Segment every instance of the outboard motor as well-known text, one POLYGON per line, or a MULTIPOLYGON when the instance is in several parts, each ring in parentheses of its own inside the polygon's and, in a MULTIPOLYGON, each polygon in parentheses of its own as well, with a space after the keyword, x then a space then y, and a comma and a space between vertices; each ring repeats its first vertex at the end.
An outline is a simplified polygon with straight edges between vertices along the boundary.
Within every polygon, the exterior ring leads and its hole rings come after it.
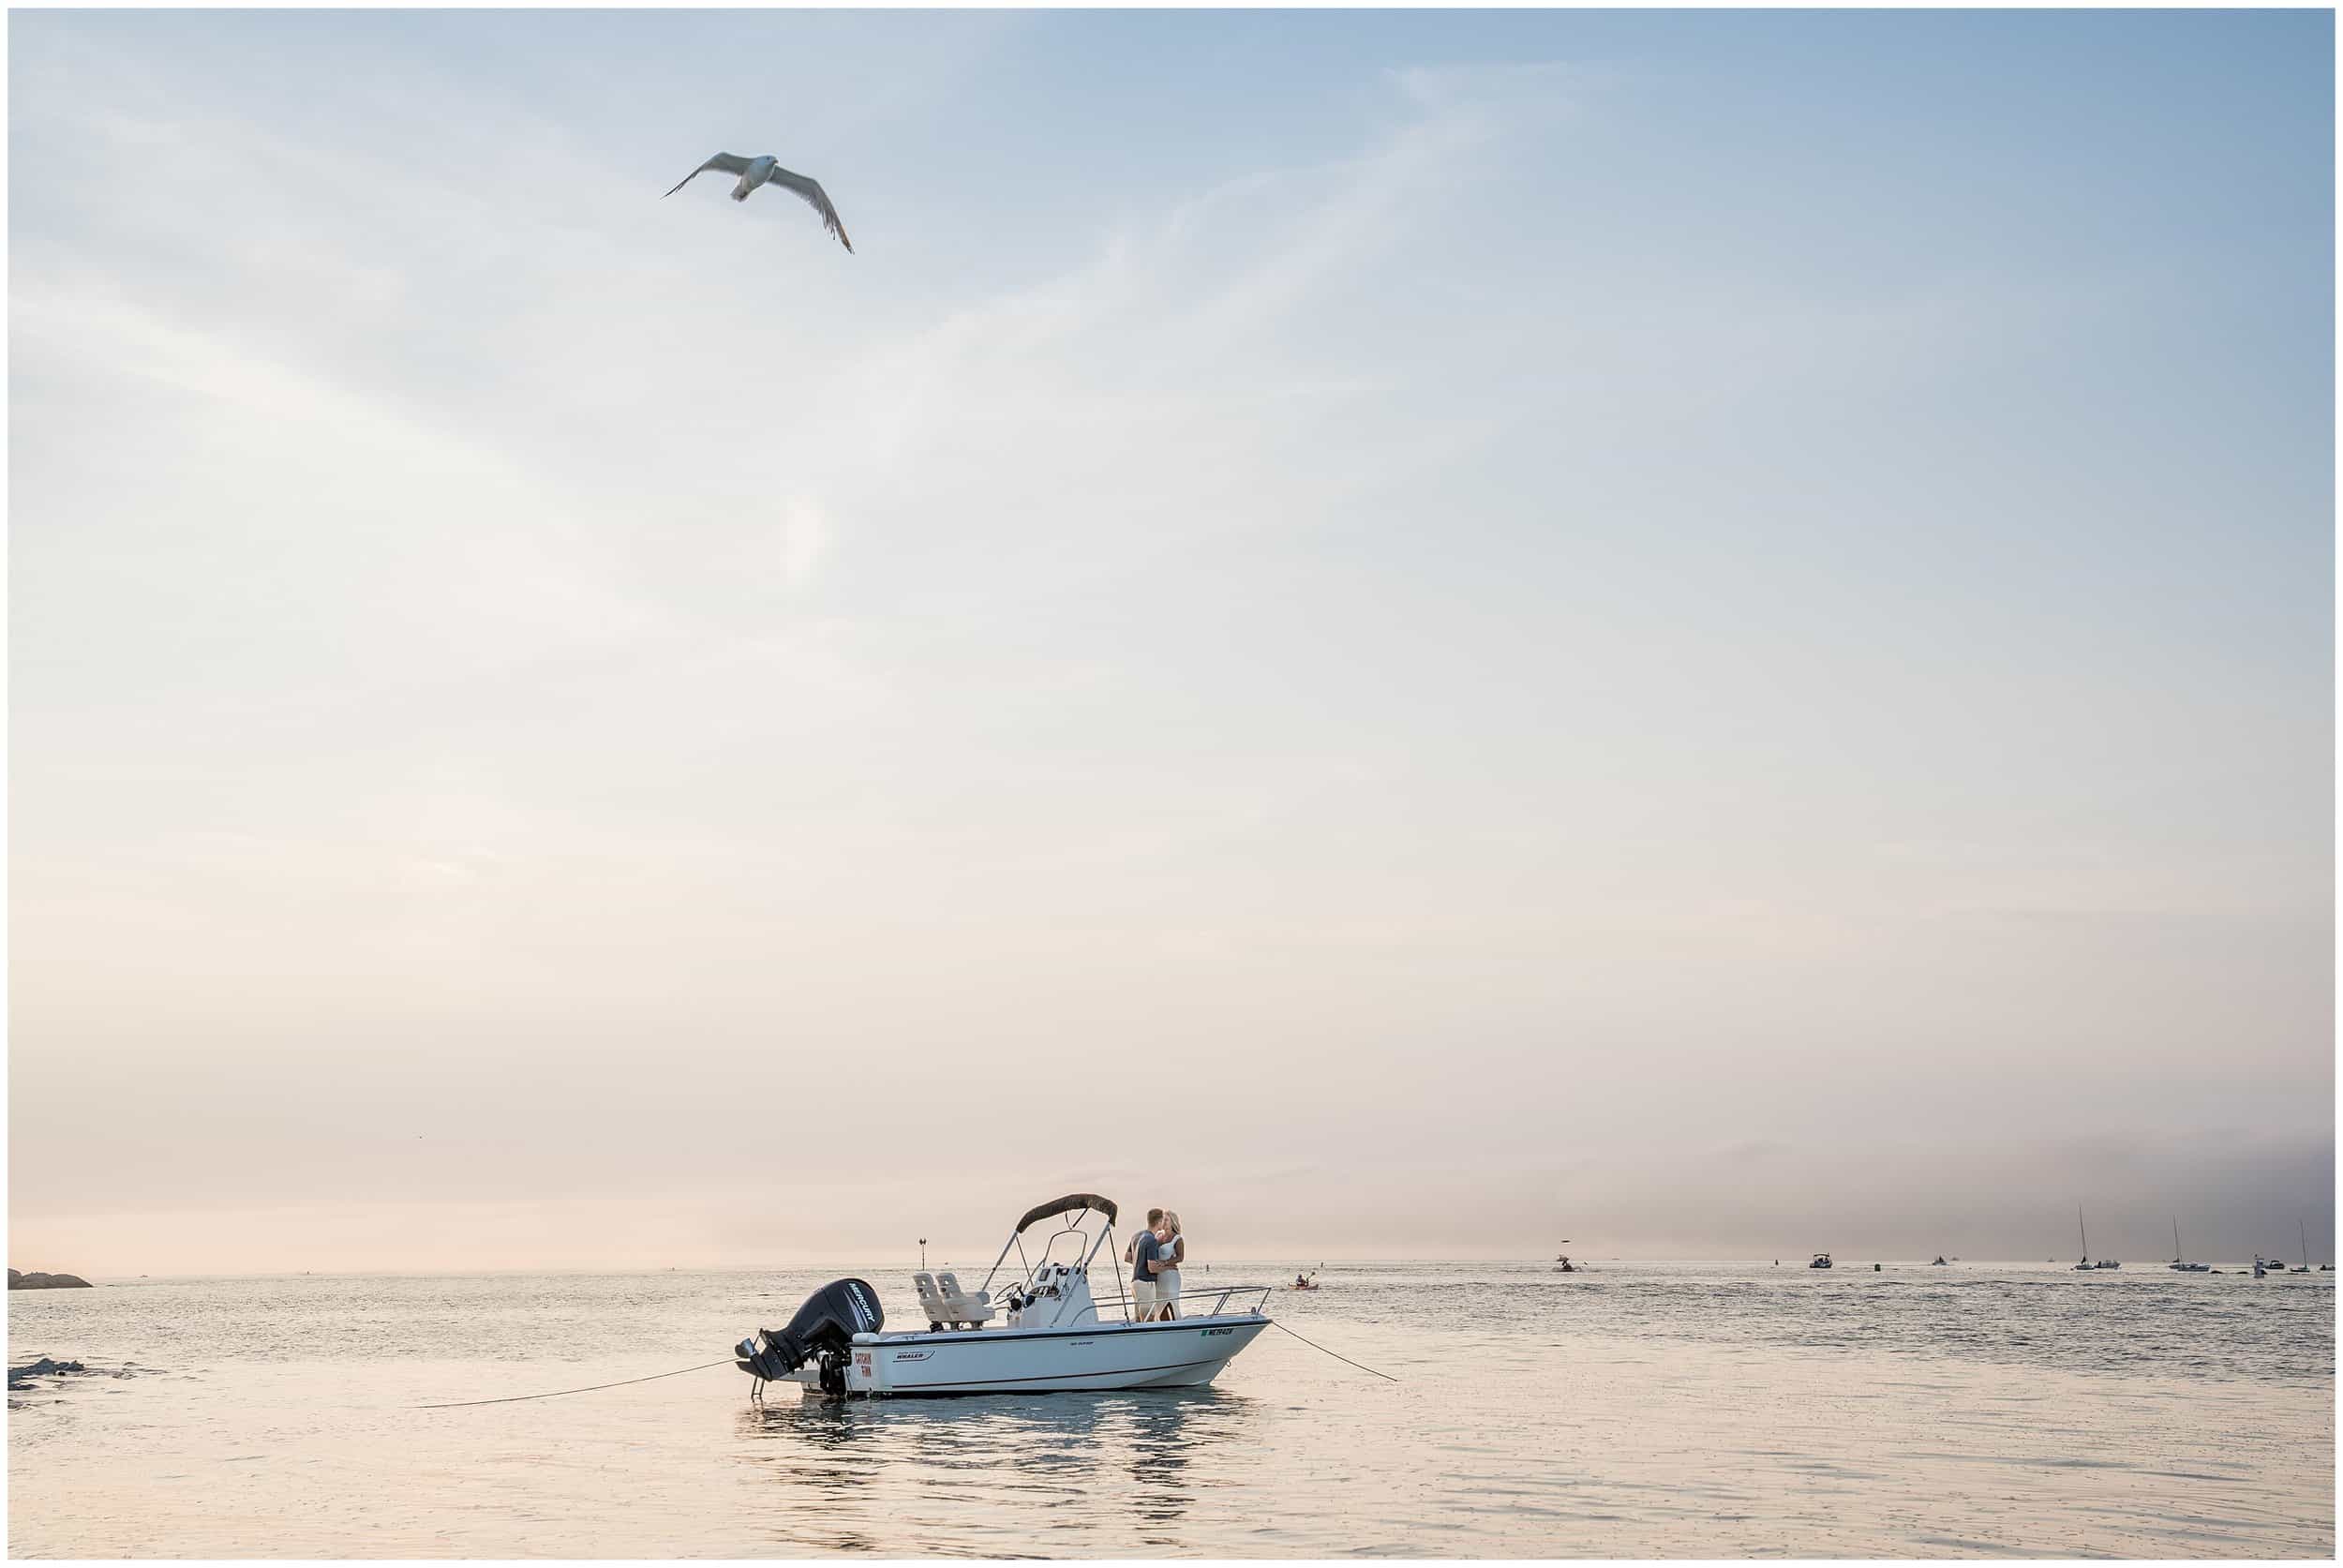
POLYGON ((771 1382, 798 1370, 809 1359, 819 1359, 821 1391, 833 1396, 844 1396, 844 1377, 851 1341, 855 1334, 880 1331, 884 1314, 873 1286, 858 1278, 849 1277, 831 1282, 810 1296, 783 1330, 764 1329, 735 1346, 738 1366, 754 1377, 771 1382))

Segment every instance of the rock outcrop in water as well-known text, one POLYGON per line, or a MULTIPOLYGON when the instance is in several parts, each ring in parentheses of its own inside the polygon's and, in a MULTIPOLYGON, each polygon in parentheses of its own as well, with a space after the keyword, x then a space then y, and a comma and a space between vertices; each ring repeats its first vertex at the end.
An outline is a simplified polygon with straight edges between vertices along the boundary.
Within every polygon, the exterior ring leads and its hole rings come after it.
MULTIPOLYGON (((41 1391, 36 1380, 46 1379, 62 1380, 80 1377, 125 1379, 139 1375, 149 1368, 141 1368, 134 1363, 126 1362, 118 1368, 104 1366, 89 1366, 79 1361, 60 1361, 44 1356, 28 1365, 10 1366, 7 1370, 7 1391, 12 1394, 41 1391)), ((9 1409, 22 1408, 22 1401, 9 1400, 9 1409)), ((62 1391, 63 1382, 51 1385, 50 1392, 62 1391)))
POLYGON ((29 1380, 33 1378, 84 1372, 88 1369, 79 1361, 58 1362, 43 1357, 34 1363, 21 1366, 10 1366, 7 1370, 7 1388, 11 1391, 20 1391, 31 1387, 29 1380))
POLYGON ((7 1289, 11 1291, 39 1289, 80 1288, 92 1288, 87 1280, 69 1274, 52 1274, 39 1272, 21 1273, 12 1267, 7 1270, 7 1289))

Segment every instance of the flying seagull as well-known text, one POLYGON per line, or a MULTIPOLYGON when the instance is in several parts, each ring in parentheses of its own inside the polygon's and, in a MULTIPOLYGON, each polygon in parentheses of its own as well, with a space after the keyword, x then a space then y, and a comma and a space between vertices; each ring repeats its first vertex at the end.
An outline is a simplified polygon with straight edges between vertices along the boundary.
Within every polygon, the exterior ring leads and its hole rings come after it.
POLYGON ((752 192, 768 184, 789 189, 806 201, 819 213, 827 231, 835 235, 851 254, 853 248, 837 212, 818 181, 779 167, 774 157, 769 155, 753 158, 719 152, 664 194, 670 197, 699 173, 714 171, 740 176, 731 194, 734 201, 744 202, 752 192))

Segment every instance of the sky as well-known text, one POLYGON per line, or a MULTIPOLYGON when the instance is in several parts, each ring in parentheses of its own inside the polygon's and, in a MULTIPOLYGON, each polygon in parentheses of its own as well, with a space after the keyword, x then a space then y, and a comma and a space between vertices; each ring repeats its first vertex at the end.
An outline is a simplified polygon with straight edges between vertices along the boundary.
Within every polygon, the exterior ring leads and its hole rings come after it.
POLYGON ((26 11, 9 18, 9 1262, 88 1274, 718 1265, 989 1254, 1016 1213, 1066 1189, 1177 1207, 1199 1253, 1235 1257, 1790 1256, 2067 1258, 2082 1203, 2097 1254, 2226 1258, 2334 1245, 2334 19, 2326 13, 432 13, 26 11), (783 192, 662 191, 716 150, 773 155, 825 182, 857 253, 783 192))

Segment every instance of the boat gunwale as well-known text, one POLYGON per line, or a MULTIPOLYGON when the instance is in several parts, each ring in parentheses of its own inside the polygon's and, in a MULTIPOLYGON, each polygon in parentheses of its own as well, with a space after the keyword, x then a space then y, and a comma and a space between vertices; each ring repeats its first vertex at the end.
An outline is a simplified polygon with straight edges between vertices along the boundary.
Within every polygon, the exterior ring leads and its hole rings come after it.
POLYGON ((1253 1324, 1266 1325, 1273 1321, 1263 1311, 1205 1314, 1168 1321, 1103 1322, 1073 1327, 1059 1326, 1005 1327, 994 1329, 881 1331, 867 1337, 857 1336, 853 1343, 869 1344, 969 1342, 998 1342, 1011 1338, 1026 1340, 1052 1337, 1091 1337, 1102 1335, 1175 1331, 1203 1324, 1241 1325, 1253 1324))
MULTIPOLYGON (((947 1381, 931 1383, 913 1383, 856 1392, 858 1397, 968 1396, 1006 1391, 1004 1385, 1067 1381, 1189 1371, 1205 1366, 1224 1366, 1233 1356, 1208 1358, 1157 1366, 1089 1373, 1052 1373, 1017 1377, 947 1381)), ((1132 1388, 1086 1389, 1064 1388, 1029 1392, 1112 1393, 1184 1390, 1205 1384, 1142 1385, 1132 1388)))

